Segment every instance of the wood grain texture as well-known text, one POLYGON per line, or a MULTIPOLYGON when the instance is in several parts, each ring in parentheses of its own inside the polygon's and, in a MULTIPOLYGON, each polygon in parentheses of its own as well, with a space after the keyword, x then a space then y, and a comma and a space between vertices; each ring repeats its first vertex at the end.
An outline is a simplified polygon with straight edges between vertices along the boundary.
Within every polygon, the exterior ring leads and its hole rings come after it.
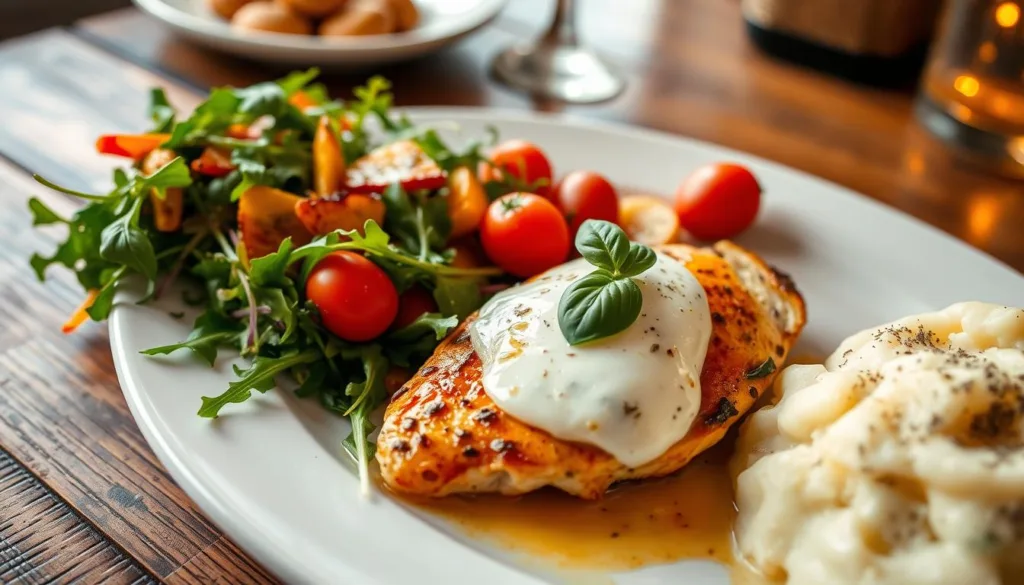
MULTIPOLYGON (((551 12, 551 0, 515 0, 491 26, 457 46, 413 62, 372 70, 394 80, 400 105, 477 105, 553 110, 635 124, 745 150, 838 183, 920 218, 1024 271, 1024 184, 995 177, 966 163, 919 127, 912 116, 913 91, 890 91, 863 87, 763 55, 746 38, 737 0, 589 0, 579 4, 581 38, 604 52, 629 78, 630 86, 622 97, 601 106, 566 106, 536 101, 495 84, 487 76, 489 62, 500 49, 540 33, 551 12)), ((198 48, 173 37, 161 24, 131 9, 82 21, 79 31, 107 47, 203 87, 222 84, 243 85, 277 76, 280 71, 198 48)), ((327 76, 329 87, 344 94, 372 72, 327 76)))
MULTIPOLYGON (((0 331, 0 444, 37 476, 57 496, 122 549, 139 567, 160 579, 184 583, 272 583, 272 576, 250 561, 211 524, 172 481, 146 445, 120 393, 103 325, 90 325, 77 335, 63 336, 59 325, 80 301, 82 292, 69 275, 56 269, 45 284, 37 283, 26 261, 33 251, 49 252, 56 245, 55 231, 34 231, 25 203, 33 193, 61 214, 69 215, 79 203, 37 186, 22 170, 0 159, 0 238, 6 243, 0 257, 0 314, 6 326, 0 331)), ((0 153, 21 166, 80 188, 108 187, 110 163, 89 152, 96 132, 136 127, 143 123, 148 87, 162 80, 124 65, 65 33, 53 32, 21 40, 0 48, 0 81, 18 84, 1 101, 10 106, 0 137, 0 153), (96 79, 115 83, 103 91, 96 79)), ((181 102, 192 95, 169 86, 170 93, 181 102)))
POLYGON ((6 453, 0 452, 0 583, 19 583, 30 584, 75 582, 144 585, 157 582, 95 528, 86 523, 65 503, 56 497, 35 477, 6 453))

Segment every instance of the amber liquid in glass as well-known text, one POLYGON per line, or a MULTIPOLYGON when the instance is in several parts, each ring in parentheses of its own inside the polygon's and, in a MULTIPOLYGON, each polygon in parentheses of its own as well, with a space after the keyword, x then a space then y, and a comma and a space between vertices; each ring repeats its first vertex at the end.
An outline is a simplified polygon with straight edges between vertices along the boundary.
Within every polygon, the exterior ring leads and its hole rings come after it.
POLYGON ((985 155, 1016 175, 1024 175, 1024 0, 953 0, 948 6, 941 32, 925 75, 919 113, 925 125, 944 138, 985 155), (955 123, 934 119, 940 115, 948 116, 955 123))

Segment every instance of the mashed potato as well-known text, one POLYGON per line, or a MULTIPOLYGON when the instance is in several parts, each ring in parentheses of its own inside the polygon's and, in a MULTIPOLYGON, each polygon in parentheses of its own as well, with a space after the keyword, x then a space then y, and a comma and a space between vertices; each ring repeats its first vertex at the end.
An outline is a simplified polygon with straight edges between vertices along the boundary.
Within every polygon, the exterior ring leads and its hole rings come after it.
POLYGON ((733 465, 737 488, 737 546, 743 558, 769 578, 792 585, 1024 585, 1024 310, 980 303, 961 303, 940 312, 911 317, 849 337, 823 365, 789 367, 779 377, 775 389, 782 401, 751 416, 742 428, 733 465))

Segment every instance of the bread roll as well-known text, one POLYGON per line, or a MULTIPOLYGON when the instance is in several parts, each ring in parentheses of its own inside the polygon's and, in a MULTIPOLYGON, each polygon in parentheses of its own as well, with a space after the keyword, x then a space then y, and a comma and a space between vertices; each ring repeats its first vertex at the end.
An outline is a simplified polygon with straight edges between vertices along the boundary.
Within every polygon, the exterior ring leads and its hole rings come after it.
POLYGON ((237 11, 232 20, 232 26, 238 29, 290 34, 298 34, 307 35, 312 34, 313 30, 312 24, 305 18, 282 4, 266 1, 260 1, 247 4, 237 11))

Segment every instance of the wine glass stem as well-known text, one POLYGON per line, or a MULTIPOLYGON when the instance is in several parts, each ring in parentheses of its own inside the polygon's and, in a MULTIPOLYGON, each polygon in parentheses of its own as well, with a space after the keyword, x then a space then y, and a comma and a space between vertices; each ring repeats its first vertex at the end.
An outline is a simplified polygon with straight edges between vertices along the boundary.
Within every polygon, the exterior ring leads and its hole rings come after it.
POLYGON ((576 13, 575 4, 575 0, 557 0, 554 19, 551 26, 548 30, 544 37, 544 42, 549 44, 574 47, 578 44, 575 25, 576 13))

